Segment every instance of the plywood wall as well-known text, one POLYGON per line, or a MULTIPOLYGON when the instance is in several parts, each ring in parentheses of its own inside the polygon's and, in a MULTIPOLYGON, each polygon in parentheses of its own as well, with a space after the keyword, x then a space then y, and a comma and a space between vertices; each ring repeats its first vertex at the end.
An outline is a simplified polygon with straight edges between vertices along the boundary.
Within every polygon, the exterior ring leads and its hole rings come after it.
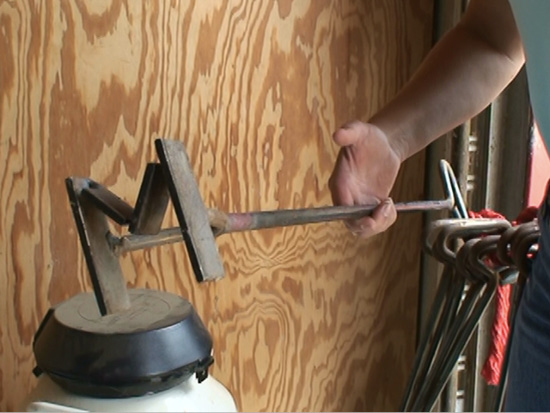
MULTIPOLYGON (((343 122, 356 118, 365 119, 396 92, 429 49, 432 0, 168 1, 62 1, 0 0, 0 410, 21 409, 20 402, 37 381, 31 374, 34 363, 31 347, 33 335, 48 307, 90 287, 64 188, 64 178, 70 175, 90 176, 134 204, 146 162, 155 160, 152 141, 159 136, 185 141, 206 205, 228 211, 319 206, 331 204, 326 184, 337 152, 330 135, 343 122)), ((167 246, 124 256, 123 265, 129 285, 175 292, 190 298, 214 337, 216 363, 211 372, 233 392, 241 410, 397 410, 413 353, 420 244, 420 216, 403 216, 390 232, 365 242, 356 240, 338 223, 228 235, 218 240, 228 277, 214 284, 196 285, 183 245, 167 246)), ((422 197, 423 155, 408 161, 393 197, 399 201, 422 197)), ((176 224, 170 209, 165 225, 176 224)))

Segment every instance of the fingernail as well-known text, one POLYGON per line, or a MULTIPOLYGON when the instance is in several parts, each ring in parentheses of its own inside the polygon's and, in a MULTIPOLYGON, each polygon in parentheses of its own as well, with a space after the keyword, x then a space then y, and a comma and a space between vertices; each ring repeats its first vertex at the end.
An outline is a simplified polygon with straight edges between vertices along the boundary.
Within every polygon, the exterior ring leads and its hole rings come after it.
POLYGON ((382 213, 385 218, 387 218, 391 215, 392 211, 392 203, 390 198, 389 198, 384 201, 383 202, 384 205, 382 207, 382 213))

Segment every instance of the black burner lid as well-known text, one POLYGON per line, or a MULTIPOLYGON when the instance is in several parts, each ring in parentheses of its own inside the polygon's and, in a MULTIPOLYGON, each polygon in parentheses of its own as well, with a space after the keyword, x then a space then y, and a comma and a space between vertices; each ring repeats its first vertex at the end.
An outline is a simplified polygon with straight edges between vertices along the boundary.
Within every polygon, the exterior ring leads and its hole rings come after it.
POLYGON ((33 346, 38 372, 45 372, 55 381, 70 392, 96 397, 131 397, 164 390, 180 383, 196 373, 200 382, 207 377, 207 369, 213 362, 211 337, 190 303, 177 295, 153 290, 137 289, 128 291, 132 308, 116 314, 101 316, 94 295, 90 293, 80 294, 49 310, 35 336, 33 346))

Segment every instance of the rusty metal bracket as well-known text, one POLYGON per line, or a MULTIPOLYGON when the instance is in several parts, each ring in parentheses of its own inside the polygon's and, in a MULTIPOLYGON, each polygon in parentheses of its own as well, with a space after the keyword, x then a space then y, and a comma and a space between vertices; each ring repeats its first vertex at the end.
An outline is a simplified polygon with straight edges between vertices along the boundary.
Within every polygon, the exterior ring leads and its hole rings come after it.
POLYGON ((164 177, 162 167, 159 163, 149 163, 146 168, 136 204, 129 228, 130 233, 141 235, 151 235, 158 234, 161 229, 163 219, 170 200, 170 195, 164 177))
POLYGON ((157 139, 155 144, 164 172, 164 176, 167 181, 173 203, 180 226, 182 235, 185 242, 194 271, 198 281, 215 280, 224 277, 224 270, 210 223, 206 207, 203 202, 183 142, 157 139))
MULTIPOLYGON (((126 285, 118 258, 113 252, 107 240, 107 236, 110 232, 106 217, 105 210, 114 211, 103 202, 93 203, 91 195, 95 192, 89 192, 89 188, 98 188, 97 184, 86 178, 71 177, 66 179, 66 185, 73 214, 92 283, 99 310, 102 315, 111 314, 125 310, 130 307, 130 300, 126 289, 126 285)), ((113 199, 109 196, 103 198, 104 192, 99 191, 102 201, 113 199)), ((112 215, 119 217, 118 213, 112 215)))

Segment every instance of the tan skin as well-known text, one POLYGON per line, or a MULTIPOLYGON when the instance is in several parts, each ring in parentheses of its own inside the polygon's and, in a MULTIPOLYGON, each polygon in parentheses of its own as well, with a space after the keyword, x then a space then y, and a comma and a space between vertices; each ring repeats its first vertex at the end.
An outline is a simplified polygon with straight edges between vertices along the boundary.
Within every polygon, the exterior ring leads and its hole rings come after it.
POLYGON ((333 200, 336 205, 355 205, 381 203, 371 216, 346 224, 354 234, 366 238, 384 231, 395 222, 397 215, 392 200, 388 198, 402 162, 448 131, 471 118, 484 109, 513 80, 525 61, 520 37, 516 27, 513 15, 507 0, 471 0, 468 8, 460 23, 441 40, 428 55, 414 76, 398 95, 367 122, 356 121, 345 124, 332 135, 334 140, 341 148, 329 184, 333 200))

